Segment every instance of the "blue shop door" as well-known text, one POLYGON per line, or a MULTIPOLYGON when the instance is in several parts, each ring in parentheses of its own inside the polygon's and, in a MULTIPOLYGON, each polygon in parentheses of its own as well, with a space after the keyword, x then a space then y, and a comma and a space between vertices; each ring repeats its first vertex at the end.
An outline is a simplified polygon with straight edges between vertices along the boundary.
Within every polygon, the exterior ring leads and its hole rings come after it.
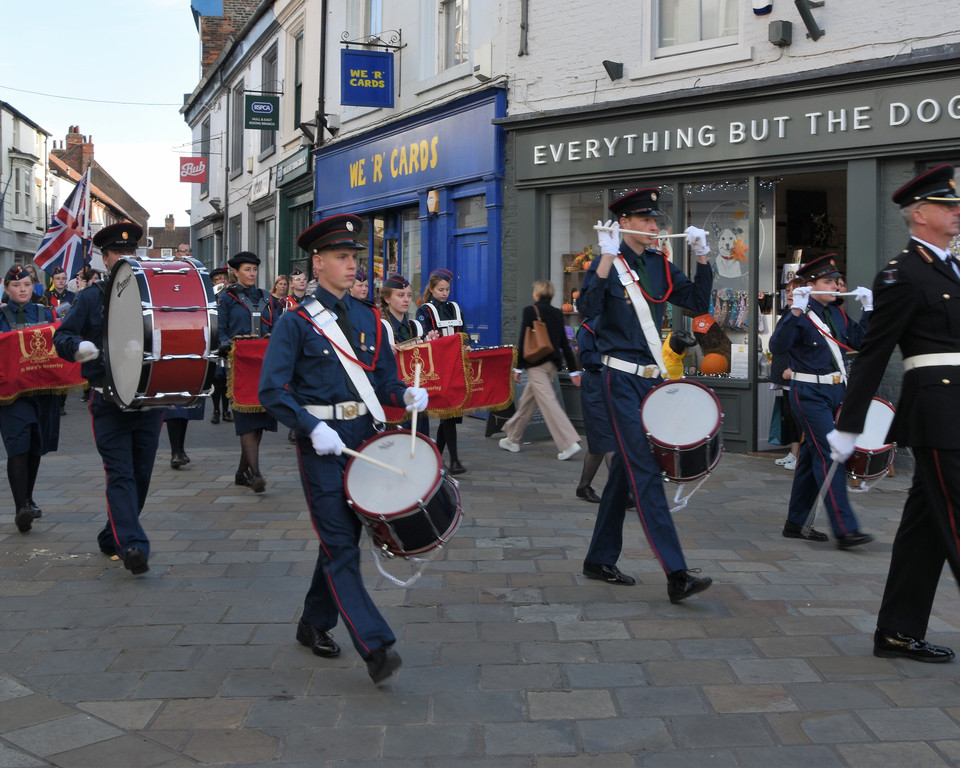
POLYGON ((456 258, 455 273, 459 278, 455 287, 456 293, 450 297, 460 305, 469 334, 475 345, 484 346, 500 345, 500 287, 496 278, 496 270, 490 262, 487 231, 455 235, 456 258))

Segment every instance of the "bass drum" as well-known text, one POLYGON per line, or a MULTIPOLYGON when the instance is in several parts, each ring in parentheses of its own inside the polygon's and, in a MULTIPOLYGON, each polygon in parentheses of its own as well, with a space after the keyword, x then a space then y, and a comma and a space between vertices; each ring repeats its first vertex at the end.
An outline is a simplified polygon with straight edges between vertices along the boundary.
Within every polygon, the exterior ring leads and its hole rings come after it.
POLYGON ((722 416, 719 400, 709 388, 696 382, 685 380, 671 380, 659 384, 648 393, 641 404, 641 422, 662 475, 677 482, 686 482, 698 479, 711 472, 719 462, 723 451, 720 432, 722 416))
POLYGON ((887 473, 895 458, 895 444, 886 442, 886 438, 895 414, 895 408, 890 402, 874 396, 868 409, 863 431, 856 439, 854 452, 847 461, 845 467, 849 475, 857 479, 864 480, 880 477, 887 473))
POLYGON ((433 442, 422 434, 416 433, 416 446, 411 457, 411 437, 408 431, 390 430, 375 435, 360 446, 359 453, 404 471, 406 476, 392 474, 368 462, 352 457, 347 465, 344 476, 344 485, 347 502, 363 523, 377 547, 391 555, 406 557, 422 554, 446 544, 460 526, 462 511, 457 483, 445 473, 440 455, 433 442))
POLYGON ((103 354, 106 371, 104 396, 124 410, 194 404, 199 398, 212 393, 212 379, 216 363, 217 333, 217 308, 212 287, 205 268, 199 261, 169 261, 122 258, 114 265, 104 300, 103 354))

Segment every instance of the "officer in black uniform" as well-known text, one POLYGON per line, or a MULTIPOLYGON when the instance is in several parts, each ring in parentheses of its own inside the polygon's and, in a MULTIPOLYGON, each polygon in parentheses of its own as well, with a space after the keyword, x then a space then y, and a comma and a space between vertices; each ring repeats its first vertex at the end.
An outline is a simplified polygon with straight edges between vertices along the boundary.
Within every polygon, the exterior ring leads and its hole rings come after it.
MULTIPOLYGON (((150 543, 139 519, 148 494, 162 423, 162 411, 158 409, 125 411, 105 398, 103 392, 105 373, 103 358, 103 315, 104 297, 110 286, 110 277, 81 291, 67 316, 54 335, 54 344, 61 358, 82 362, 81 373, 93 389, 89 404, 96 444, 103 460, 107 482, 106 491, 108 523, 98 536, 100 550, 105 554, 118 555, 131 573, 140 574, 148 570, 150 543)), ((102 228, 94 237, 93 242, 101 251, 104 264, 108 273, 121 258, 135 256, 137 243, 144 233, 139 226, 130 222, 122 222, 102 228)))
POLYGON ((311 255, 318 286, 313 297, 279 319, 265 356, 260 383, 260 401, 281 421, 296 432, 302 484, 320 542, 317 564, 295 637, 320 657, 338 656, 341 650, 330 634, 340 615, 357 651, 365 661, 371 678, 377 684, 390 676, 402 663, 394 647, 396 637, 366 591, 361 574, 359 540, 362 524, 348 506, 344 489, 345 447, 355 449, 377 432, 371 410, 380 410, 379 403, 423 411, 429 402, 425 388, 408 388, 399 380, 395 358, 386 341, 378 311, 371 303, 348 294, 356 272, 356 252, 365 247, 356 239, 362 228, 362 218, 344 213, 319 221, 301 234, 297 243, 311 255), (341 356, 347 360, 354 375, 349 375, 341 356))
POLYGON ((608 207, 618 220, 607 224, 613 231, 600 231, 601 258, 595 259, 584 280, 578 304, 583 315, 594 318, 598 349, 601 355, 603 393, 616 445, 610 475, 602 495, 593 537, 583 565, 583 575, 615 584, 635 585, 636 579, 620 571, 616 564, 622 549, 622 528, 630 493, 636 501, 637 511, 651 547, 668 577, 668 598, 675 603, 709 587, 712 580, 688 570, 663 489, 663 481, 641 424, 640 407, 644 398, 661 379, 657 360, 662 344, 657 330, 661 327, 665 301, 703 314, 709 306, 712 285, 705 231, 692 227, 686 229, 687 241, 698 259, 694 280, 690 280, 656 245, 659 189, 645 188, 622 196, 608 207), (633 273, 627 273, 649 307, 656 334, 656 351, 651 349, 636 312, 613 263, 620 256, 633 273), (625 234, 621 245, 619 234, 620 227, 649 234, 625 234))
MULTIPOLYGON (((826 436, 834 427, 834 417, 844 397, 846 378, 846 349, 859 350, 872 314, 872 291, 860 286, 854 292, 863 305, 861 320, 855 323, 839 308, 835 306, 839 272, 835 254, 827 254, 805 264, 797 271, 797 277, 805 281, 805 285, 794 290, 791 310, 779 321, 770 341, 770 349, 773 355, 788 355, 791 370, 790 407, 802 426, 804 438, 799 450, 787 516, 782 535, 788 538, 803 538, 824 543, 828 535, 814 529, 804 530, 807 519, 818 502, 818 497, 831 467, 829 447, 826 436)), ((823 505, 840 549, 848 549, 871 542, 874 536, 862 531, 848 499, 845 471, 834 471, 829 489, 823 493, 823 505)))
POLYGON ((960 234, 960 198, 957 194, 952 165, 940 165, 918 176, 893 194, 912 236, 905 249, 888 263, 874 281, 876 305, 863 346, 854 365, 836 430, 828 435, 833 458, 843 462, 853 452, 857 435, 862 431, 869 406, 896 345, 901 348, 904 372, 901 395, 887 440, 912 447, 916 469, 893 545, 888 576, 874 636, 874 655, 884 657, 900 656, 926 662, 944 662, 955 658, 952 649, 931 645, 925 639, 931 609, 944 564, 948 562, 955 578, 960 578, 960 430, 956 427, 960 416, 960 266, 947 250, 951 239, 960 234))

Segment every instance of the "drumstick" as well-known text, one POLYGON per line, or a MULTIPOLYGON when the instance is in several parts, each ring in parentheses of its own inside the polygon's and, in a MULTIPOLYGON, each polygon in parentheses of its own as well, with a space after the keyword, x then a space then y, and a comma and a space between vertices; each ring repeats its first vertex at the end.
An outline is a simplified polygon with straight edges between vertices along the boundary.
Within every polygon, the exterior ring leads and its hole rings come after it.
POLYGON ((393 466, 367 456, 357 451, 355 451, 346 447, 342 447, 341 452, 360 460, 365 461, 386 470, 405 477, 407 476, 407 472, 403 470, 393 466))
MULTIPOLYGON (((682 233, 662 235, 652 233, 620 228, 619 233, 651 236, 660 239, 676 238, 687 237, 686 233, 682 233)), ((593 227, 595 230, 602 231, 613 231, 613 227, 607 227, 598 225, 593 227)))
MULTIPOLYGON (((414 459, 416 444, 416 434, 418 411, 414 408, 411 421, 411 448, 410 457, 414 459)), ((414 388, 418 388, 420 382, 421 364, 418 362, 415 367, 414 388)))
POLYGON ((825 495, 830 486, 837 467, 840 462, 834 459, 825 477, 825 479, 820 489, 816 503, 809 514, 801 529, 804 538, 808 537, 813 526, 814 521, 819 511, 823 507, 825 495))

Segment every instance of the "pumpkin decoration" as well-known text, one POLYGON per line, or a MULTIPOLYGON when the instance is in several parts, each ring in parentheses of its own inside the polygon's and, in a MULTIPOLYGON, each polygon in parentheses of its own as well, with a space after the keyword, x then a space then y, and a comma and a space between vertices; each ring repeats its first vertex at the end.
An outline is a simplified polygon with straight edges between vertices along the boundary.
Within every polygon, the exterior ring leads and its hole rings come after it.
POLYGON ((573 304, 569 303, 564 303, 561 308, 563 312, 569 313, 573 313, 574 309, 573 304))
POLYGON ((727 358, 722 354, 714 352, 705 355, 701 363, 701 372, 706 375, 719 375, 727 372, 729 368, 727 358))

